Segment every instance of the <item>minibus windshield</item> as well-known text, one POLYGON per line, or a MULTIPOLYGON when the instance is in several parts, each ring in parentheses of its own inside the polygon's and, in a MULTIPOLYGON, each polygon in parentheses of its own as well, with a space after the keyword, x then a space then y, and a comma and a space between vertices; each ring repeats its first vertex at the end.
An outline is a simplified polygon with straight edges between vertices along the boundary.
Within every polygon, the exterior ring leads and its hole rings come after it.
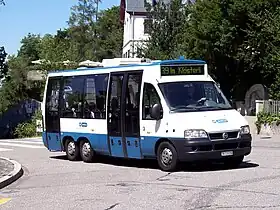
POLYGON ((182 81, 176 82, 160 83, 159 85, 160 89, 163 94, 166 101, 171 111, 179 112, 200 111, 209 111, 220 110, 233 109, 229 102, 221 91, 214 82, 210 81, 182 81))

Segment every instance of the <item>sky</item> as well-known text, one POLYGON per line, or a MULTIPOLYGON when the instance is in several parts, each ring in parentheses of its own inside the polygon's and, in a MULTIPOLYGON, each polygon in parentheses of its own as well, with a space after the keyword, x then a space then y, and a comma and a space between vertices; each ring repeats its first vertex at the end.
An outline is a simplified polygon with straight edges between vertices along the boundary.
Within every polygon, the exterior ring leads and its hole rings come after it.
MULTIPOLYGON (((30 31, 30 33, 43 35, 48 33, 55 34, 58 29, 62 29, 67 27, 67 22, 70 15, 70 9, 72 6, 77 4, 78 0, 4 0, 6 5, 0 5, 0 17, 1 21, 0 30, 0 46, 4 46, 7 53, 11 55, 12 54, 16 54, 19 49, 21 45, 20 42, 24 36, 26 36, 30 31)), ((101 11, 103 9, 109 8, 115 5, 120 5, 120 0, 102 0, 100 7, 101 11)))

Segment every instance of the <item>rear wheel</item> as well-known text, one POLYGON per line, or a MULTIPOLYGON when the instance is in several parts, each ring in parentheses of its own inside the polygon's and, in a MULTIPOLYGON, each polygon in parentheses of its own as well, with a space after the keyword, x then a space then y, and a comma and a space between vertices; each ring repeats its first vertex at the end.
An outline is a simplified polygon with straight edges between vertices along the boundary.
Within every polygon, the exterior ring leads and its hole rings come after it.
POLYGON ((79 147, 77 143, 73 140, 69 139, 67 139, 65 143, 65 147, 67 158, 71 161, 73 161, 78 160, 80 151, 79 152, 79 147))
POLYGON ((161 170, 170 172, 176 170, 178 163, 178 157, 177 152, 173 145, 168 142, 161 142, 157 150, 157 161, 159 166, 161 170))
POLYGON ((80 143, 80 149, 81 157, 84 162, 93 162, 95 154, 92 148, 90 142, 86 140, 82 140, 80 143))

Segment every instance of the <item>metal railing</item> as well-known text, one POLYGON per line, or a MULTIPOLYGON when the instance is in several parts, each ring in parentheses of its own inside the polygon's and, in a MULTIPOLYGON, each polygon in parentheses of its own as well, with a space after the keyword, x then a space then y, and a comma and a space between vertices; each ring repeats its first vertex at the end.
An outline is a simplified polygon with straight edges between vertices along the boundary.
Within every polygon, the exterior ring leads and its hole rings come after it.
POLYGON ((280 115, 280 101, 270 100, 265 100, 263 104, 263 112, 267 113, 280 115))

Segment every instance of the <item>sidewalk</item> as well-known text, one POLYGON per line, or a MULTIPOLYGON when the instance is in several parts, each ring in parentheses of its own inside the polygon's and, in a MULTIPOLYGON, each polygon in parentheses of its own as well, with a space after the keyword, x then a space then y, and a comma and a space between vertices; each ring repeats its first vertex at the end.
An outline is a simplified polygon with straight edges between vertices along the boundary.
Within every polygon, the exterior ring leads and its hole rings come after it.
POLYGON ((17 162, 13 160, 7 159, 9 158, 0 157, 0 189, 4 188, 5 187, 18 179, 23 175, 23 171, 21 166, 22 165, 17 162))

